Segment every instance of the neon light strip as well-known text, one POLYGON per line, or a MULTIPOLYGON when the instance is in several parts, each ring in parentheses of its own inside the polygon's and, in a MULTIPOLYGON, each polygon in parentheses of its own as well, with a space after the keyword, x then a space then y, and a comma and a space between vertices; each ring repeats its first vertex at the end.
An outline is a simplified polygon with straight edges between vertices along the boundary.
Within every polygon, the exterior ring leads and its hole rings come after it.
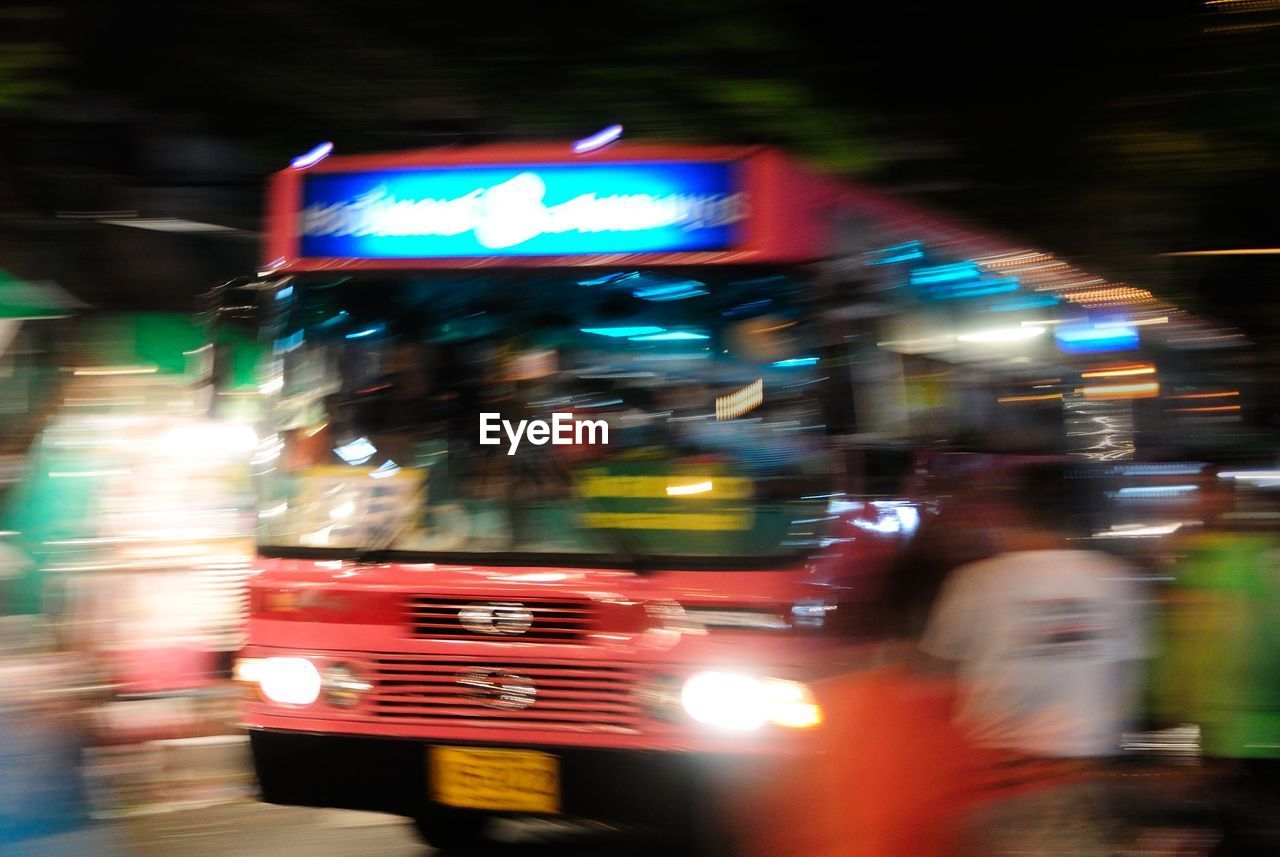
POLYGON ((1155 374, 1156 369, 1152 366, 1139 366, 1137 367, 1115 368, 1095 370, 1081 373, 1082 378, 1100 378, 1155 374))
POLYGON ((1131 398, 1156 396, 1159 392, 1159 384, 1154 382, 1134 384, 1097 386, 1085 387, 1078 391, 1087 398, 1131 398))
POLYGON ((763 379, 761 378, 739 390, 715 399, 716 419, 720 421, 734 419, 758 407, 763 402, 763 379))
POLYGON ((332 142, 325 141, 319 144, 307 152, 293 159, 290 165, 293 169, 300 170, 313 166, 318 163, 326 157, 332 152, 334 147, 332 142))
POLYGON ((688 485, 678 486, 671 485, 665 488, 667 496, 684 496, 711 492, 713 489, 713 482, 709 480, 702 482, 688 485))
POLYGON ((1062 399, 1062 394, 1058 393, 1054 394, 1030 395, 1001 397, 997 399, 997 403, 1013 403, 1039 401, 1058 400, 1062 399))
POLYGON ((1169 399, 1203 399, 1214 398, 1237 397, 1240 395, 1239 391, 1228 391, 1226 392, 1198 393, 1196 394, 1184 394, 1168 396, 1169 399))
POLYGON ((623 132, 623 126, 619 124, 613 124, 590 136, 576 141, 573 145, 573 152, 580 154, 598 150, 614 142, 620 138, 623 132))

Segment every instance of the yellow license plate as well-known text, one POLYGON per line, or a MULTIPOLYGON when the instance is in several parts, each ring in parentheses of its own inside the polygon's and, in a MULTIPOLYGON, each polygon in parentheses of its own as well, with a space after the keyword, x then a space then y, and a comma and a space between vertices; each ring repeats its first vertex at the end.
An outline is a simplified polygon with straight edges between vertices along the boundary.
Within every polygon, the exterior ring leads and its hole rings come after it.
POLYGON ((558 813, 560 802, 559 762, 557 757, 536 751, 436 747, 430 749, 430 779, 434 800, 452 807, 499 811, 545 813, 558 813))

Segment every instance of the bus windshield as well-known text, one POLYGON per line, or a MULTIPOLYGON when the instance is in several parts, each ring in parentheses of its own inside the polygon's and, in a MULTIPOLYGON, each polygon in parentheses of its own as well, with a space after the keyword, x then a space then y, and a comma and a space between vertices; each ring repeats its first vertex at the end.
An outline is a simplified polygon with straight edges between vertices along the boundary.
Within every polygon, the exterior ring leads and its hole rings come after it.
POLYGON ((690 273, 631 271, 561 270, 293 276, 273 283, 273 371, 266 387, 274 402, 269 435, 255 458, 261 490, 260 539, 264 552, 315 549, 398 552, 433 557, 586 561, 684 560, 715 564, 798 555, 814 544, 831 488, 832 463, 816 393, 821 369, 804 309, 805 284, 797 274, 735 270, 690 273))

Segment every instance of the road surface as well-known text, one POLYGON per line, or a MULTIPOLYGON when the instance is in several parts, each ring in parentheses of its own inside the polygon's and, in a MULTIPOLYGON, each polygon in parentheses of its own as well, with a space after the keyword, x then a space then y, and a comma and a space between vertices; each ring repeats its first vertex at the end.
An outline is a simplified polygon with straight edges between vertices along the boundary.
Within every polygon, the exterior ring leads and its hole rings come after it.
MULTIPOLYGON (((218 806, 138 815, 115 823, 114 833, 126 857, 430 857, 438 853, 419 843, 410 824, 403 819, 379 814, 273 806, 246 799, 218 806)), ((579 830, 554 824, 500 823, 495 831, 496 842, 484 851, 485 857, 561 857, 638 857, 658 851, 670 854, 672 845, 649 833, 579 830)))

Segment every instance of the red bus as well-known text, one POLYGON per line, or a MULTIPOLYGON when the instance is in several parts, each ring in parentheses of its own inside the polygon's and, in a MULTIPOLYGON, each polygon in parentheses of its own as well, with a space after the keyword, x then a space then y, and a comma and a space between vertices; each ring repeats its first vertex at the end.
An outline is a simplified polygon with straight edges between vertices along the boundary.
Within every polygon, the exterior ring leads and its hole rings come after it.
POLYGON ((325 159, 272 177, 263 271, 220 290, 222 318, 252 318, 273 352, 261 389, 269 404, 254 465, 260 493, 258 567, 250 582, 247 640, 235 673, 251 690, 243 712, 265 801, 383 811, 413 818, 426 842, 447 848, 475 840, 494 816, 552 815, 655 824, 710 818, 729 784, 798 749, 824 720, 810 683, 855 665, 872 630, 863 613, 915 512, 908 504, 845 494, 847 469, 831 437, 849 421, 846 380, 819 305, 839 256, 838 188, 768 149, 619 144, 583 155, 565 145, 497 145, 325 159))

